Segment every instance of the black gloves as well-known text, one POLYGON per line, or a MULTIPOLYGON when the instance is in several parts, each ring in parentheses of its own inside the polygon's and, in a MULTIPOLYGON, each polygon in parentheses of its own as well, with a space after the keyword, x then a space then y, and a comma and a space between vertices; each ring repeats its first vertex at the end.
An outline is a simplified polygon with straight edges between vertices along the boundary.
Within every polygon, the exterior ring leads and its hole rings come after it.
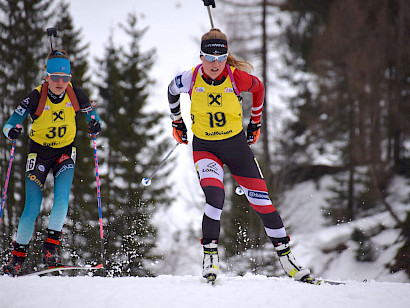
POLYGON ((251 120, 250 122, 247 129, 247 141, 249 145, 254 144, 258 139, 260 135, 260 131, 261 123, 253 123, 251 120))
POLYGON ((101 126, 100 122, 94 119, 91 119, 88 124, 89 132, 92 135, 98 135, 101 130, 101 126))
POLYGON ((17 139, 20 135, 22 132, 22 127, 14 127, 10 129, 8 133, 8 138, 11 140, 17 139))
POLYGON ((215 0, 201 0, 203 1, 205 6, 210 6, 211 4, 214 9, 215 7, 215 0))

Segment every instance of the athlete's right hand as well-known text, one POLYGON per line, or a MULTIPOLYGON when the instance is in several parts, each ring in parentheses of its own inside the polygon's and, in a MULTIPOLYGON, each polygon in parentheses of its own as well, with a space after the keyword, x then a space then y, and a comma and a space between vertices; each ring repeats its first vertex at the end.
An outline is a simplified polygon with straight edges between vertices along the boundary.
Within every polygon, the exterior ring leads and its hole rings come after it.
POLYGON ((176 141, 180 143, 188 144, 187 135, 187 129, 185 123, 184 123, 182 118, 179 120, 177 120, 172 122, 173 132, 173 136, 176 141))
POLYGON ((20 135, 22 132, 22 127, 14 127, 10 129, 8 133, 8 138, 11 140, 17 139, 20 135))

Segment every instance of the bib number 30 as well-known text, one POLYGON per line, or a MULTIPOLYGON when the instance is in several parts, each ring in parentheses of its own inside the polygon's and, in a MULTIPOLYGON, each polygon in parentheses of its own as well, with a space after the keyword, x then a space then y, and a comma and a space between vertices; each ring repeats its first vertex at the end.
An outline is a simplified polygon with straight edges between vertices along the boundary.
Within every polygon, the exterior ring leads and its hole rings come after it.
POLYGON ((52 139, 56 137, 62 138, 66 133, 67 131, 67 126, 61 126, 59 127, 49 127, 48 133, 46 135, 47 138, 52 139))

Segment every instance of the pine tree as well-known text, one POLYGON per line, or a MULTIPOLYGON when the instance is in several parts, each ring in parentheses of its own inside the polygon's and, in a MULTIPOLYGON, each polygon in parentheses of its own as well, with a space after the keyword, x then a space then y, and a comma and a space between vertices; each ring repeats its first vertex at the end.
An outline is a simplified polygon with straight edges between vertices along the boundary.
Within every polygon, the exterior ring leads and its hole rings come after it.
MULTIPOLYGON (((359 1, 350 0, 314 1, 288 0, 286 9, 292 12, 292 21, 289 25, 286 40, 293 56, 298 56, 306 71, 313 74, 296 95, 293 106, 297 120, 288 126, 293 135, 287 140, 299 140, 304 142, 302 150, 325 155, 336 154, 334 161, 348 172, 348 181, 345 190, 340 196, 344 196, 337 204, 343 204, 345 208, 335 210, 348 213, 348 220, 360 217, 360 214, 369 210, 379 210, 383 207, 389 212, 399 228, 406 234, 406 224, 400 219, 386 199, 386 188, 394 172, 407 174, 409 157, 404 144, 410 140, 409 111, 408 105, 409 89, 409 41, 406 37, 406 26, 409 22, 409 3, 401 0, 391 1, 359 1), (358 168, 366 169, 367 178, 359 177, 358 168), (359 194, 363 180, 367 181, 365 193, 359 194), (360 198, 364 201, 356 202, 360 198)), ((399 252, 396 257, 399 264, 402 257, 399 252)), ((299 80, 293 79, 296 85, 299 80)), ((304 154, 300 150, 297 154, 304 154)))
POLYGON ((405 63, 405 47, 408 43, 400 33, 404 31, 403 27, 409 16, 405 15, 407 5, 399 1, 389 3, 378 4, 373 1, 318 1, 312 2, 292 0, 287 7, 294 14, 293 22, 289 25, 286 38, 293 57, 300 58, 301 69, 314 75, 302 82, 293 78, 294 82, 302 85, 292 106, 298 119, 288 126, 293 135, 286 140, 300 140, 304 143, 300 148, 304 153, 309 152, 312 156, 323 155, 337 155, 336 162, 349 172, 349 183, 346 195, 351 219, 356 216, 352 208, 355 196, 355 186, 362 185, 357 180, 357 167, 362 166, 368 170, 371 177, 371 193, 377 197, 379 203, 386 204, 383 192, 394 169, 400 169, 400 162, 406 161, 404 151, 397 149, 397 135, 401 141, 408 139, 410 131, 404 120, 410 110, 402 105, 406 91, 397 91, 409 87, 405 80, 406 73, 398 63, 405 63), (392 52, 397 48, 401 53, 392 52), (400 78, 394 72, 400 72, 400 78))
POLYGON ((148 261, 157 258, 152 252, 155 245, 155 229, 151 222, 152 216, 158 206, 170 203, 167 193, 168 186, 161 178, 166 176, 166 171, 157 175, 158 186, 154 184, 147 189, 142 189, 140 182, 145 173, 156 166, 169 144, 158 139, 163 130, 159 125, 161 115, 152 108, 148 108, 147 103, 150 87, 153 82, 147 74, 152 65, 153 50, 142 52, 140 48, 140 41, 146 30, 138 30, 137 25, 137 19, 135 15, 130 14, 127 20, 127 24, 121 26, 131 40, 126 50, 123 46, 116 45, 110 37, 104 58, 99 61, 102 82, 98 86, 102 101, 101 108, 101 116, 103 120, 105 129, 103 134, 104 156, 102 160, 103 166, 108 171, 101 175, 102 183, 103 216, 106 222, 107 251, 108 267, 111 275, 142 276, 153 274, 148 265, 148 261))

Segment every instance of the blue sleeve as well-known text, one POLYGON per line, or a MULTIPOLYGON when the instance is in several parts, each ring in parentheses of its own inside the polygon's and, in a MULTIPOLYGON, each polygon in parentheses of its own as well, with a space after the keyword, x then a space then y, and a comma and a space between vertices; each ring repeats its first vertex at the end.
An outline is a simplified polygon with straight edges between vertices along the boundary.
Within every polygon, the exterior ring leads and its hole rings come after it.
POLYGON ((8 139, 8 134, 10 129, 17 126, 18 125, 20 125, 27 116, 29 114, 29 110, 27 109, 23 110, 25 111, 23 113, 21 108, 20 110, 20 105, 13 113, 9 119, 5 124, 3 127, 3 133, 8 139))
POLYGON ((94 110, 96 109, 93 109, 87 113, 85 113, 86 119, 88 124, 91 120, 92 118, 93 115, 96 121, 97 120, 101 125, 101 120, 96 111, 94 110))

